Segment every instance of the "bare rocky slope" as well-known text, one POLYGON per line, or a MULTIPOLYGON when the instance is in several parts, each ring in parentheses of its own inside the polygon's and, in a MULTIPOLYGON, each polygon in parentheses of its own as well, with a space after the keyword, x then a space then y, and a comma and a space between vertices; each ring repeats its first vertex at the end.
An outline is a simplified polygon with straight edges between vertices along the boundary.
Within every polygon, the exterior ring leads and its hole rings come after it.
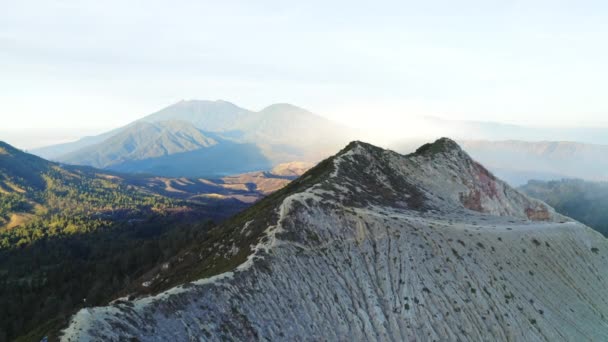
POLYGON ((260 202, 217 229, 213 238, 153 272, 142 287, 154 289, 154 295, 123 298, 106 307, 83 309, 75 315, 61 337, 65 341, 94 340, 114 341, 131 339, 144 341, 189 340, 411 340, 423 341, 470 340, 554 341, 559 340, 608 340, 608 272, 606 239, 592 229, 555 213, 552 208, 509 187, 478 164, 449 139, 441 139, 405 156, 360 142, 351 143, 337 155, 319 164, 291 184, 260 202), (170 287, 180 280, 195 280, 185 285, 170 287))

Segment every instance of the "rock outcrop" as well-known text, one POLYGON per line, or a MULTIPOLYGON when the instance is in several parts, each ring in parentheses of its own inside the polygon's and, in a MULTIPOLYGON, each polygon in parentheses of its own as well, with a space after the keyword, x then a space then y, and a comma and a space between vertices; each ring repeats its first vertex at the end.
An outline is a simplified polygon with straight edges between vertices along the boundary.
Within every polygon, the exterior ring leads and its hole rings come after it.
MULTIPOLYGON (((415 341, 500 340, 511 341, 608 340, 608 244, 600 234, 581 224, 557 214, 546 204, 529 198, 500 181, 448 139, 442 139, 406 156, 355 141, 337 155, 315 167, 279 193, 270 196, 222 227, 222 234, 205 250, 215 256, 200 257, 197 262, 215 267, 222 260, 229 264, 235 260, 244 260, 236 268, 152 295, 131 300, 121 299, 108 306, 81 310, 63 332, 63 341, 92 340, 115 341, 133 339, 145 341, 182 340, 403 340, 415 341), (246 250, 242 241, 256 241, 246 250)), ((152 280, 161 283, 169 280, 159 273, 152 280)))

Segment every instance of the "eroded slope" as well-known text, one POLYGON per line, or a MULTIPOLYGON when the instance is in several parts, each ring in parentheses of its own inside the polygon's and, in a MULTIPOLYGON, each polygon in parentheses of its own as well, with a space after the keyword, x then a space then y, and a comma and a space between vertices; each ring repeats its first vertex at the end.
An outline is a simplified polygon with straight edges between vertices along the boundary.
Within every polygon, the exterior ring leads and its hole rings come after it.
POLYGON ((135 338, 142 340, 191 339, 292 340, 604 340, 608 338, 607 268, 605 256, 608 246, 601 235, 582 225, 555 214, 551 208, 510 188, 472 160, 452 141, 443 139, 418 150, 415 154, 403 156, 359 142, 352 143, 338 155, 321 165, 326 171, 312 170, 284 191, 265 200, 225 228, 233 233, 216 241, 211 252, 227 261, 243 252, 235 242, 241 237, 256 235, 261 224, 266 227, 246 261, 234 270, 171 289, 156 295, 133 300, 119 300, 107 307, 81 310, 74 318, 62 338, 67 341, 91 339, 116 340, 135 338), (274 205, 270 215, 258 205, 274 205), (304 181, 313 175, 320 175, 308 184, 304 181))

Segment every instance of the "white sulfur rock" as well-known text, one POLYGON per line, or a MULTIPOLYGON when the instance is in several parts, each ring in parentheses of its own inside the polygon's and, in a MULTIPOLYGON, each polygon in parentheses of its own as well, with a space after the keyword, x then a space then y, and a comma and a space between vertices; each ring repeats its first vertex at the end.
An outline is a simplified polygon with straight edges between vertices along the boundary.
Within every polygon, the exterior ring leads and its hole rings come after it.
MULTIPOLYGON (((63 333, 62 341, 121 341, 133 338, 143 341, 297 340, 362 341, 608 341, 608 244, 600 234, 581 224, 557 214, 544 203, 528 198, 492 176, 448 140, 447 147, 435 154, 425 153, 403 156, 358 142, 334 160, 335 168, 328 178, 301 192, 293 193, 277 205, 278 221, 265 230, 267 239, 256 246, 247 261, 232 271, 130 302, 116 301, 108 306, 80 310, 63 333)), ((250 221, 241 228, 246 233, 250 221)))

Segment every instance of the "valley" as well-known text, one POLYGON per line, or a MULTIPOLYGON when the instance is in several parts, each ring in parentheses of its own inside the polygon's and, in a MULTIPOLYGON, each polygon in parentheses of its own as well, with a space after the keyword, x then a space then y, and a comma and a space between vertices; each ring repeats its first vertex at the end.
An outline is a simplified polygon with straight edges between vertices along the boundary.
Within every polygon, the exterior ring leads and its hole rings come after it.
POLYGON ((175 255, 194 241, 202 241, 209 228, 251 205, 262 197, 281 188, 309 166, 305 163, 283 164, 272 170, 214 179, 165 178, 156 176, 131 175, 86 167, 65 165, 47 161, 0 142, 0 322, 0 340, 11 340, 19 336, 25 340, 40 339, 47 329, 63 322, 77 308, 105 303, 149 269, 175 255))

